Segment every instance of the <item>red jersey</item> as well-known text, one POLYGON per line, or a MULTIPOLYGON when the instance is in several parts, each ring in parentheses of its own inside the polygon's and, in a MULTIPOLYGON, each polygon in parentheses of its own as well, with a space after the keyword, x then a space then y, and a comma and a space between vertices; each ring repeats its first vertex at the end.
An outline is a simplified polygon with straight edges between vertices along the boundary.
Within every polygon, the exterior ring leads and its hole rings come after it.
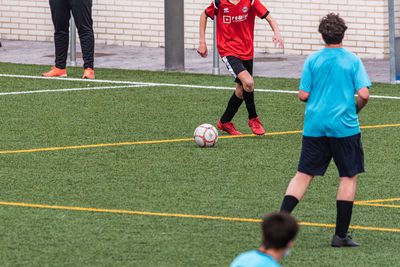
POLYGON ((212 19, 213 19, 216 14, 217 22, 217 48, 221 57, 230 56, 234 56, 244 60, 249 60, 253 58, 254 52, 254 32, 255 16, 259 17, 263 19, 268 16, 269 12, 265 6, 258 0, 240 0, 236 5, 227 0, 214 0, 212 4, 205 10, 206 15, 212 19))

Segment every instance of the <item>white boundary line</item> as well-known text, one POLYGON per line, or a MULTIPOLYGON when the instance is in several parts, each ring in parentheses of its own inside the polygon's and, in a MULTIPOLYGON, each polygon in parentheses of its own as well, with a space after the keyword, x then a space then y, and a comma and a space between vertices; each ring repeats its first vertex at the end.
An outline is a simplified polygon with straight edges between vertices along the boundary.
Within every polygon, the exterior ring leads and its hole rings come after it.
POLYGON ((400 97, 390 96, 382 96, 374 95, 370 95, 370 98, 386 99, 393 99, 400 100, 400 97))
POLYGON ((38 93, 58 92, 78 91, 93 90, 101 90, 110 89, 127 88, 131 88, 142 87, 146 85, 126 85, 124 86, 118 86, 98 87, 90 87, 76 88, 56 89, 38 90, 26 91, 12 92, 8 92, 0 93, 0 96, 11 95, 31 94, 38 93))
MULTIPOLYGON (((86 82, 103 83, 122 84, 136 85, 149 86, 164 86, 173 87, 196 88, 206 89, 227 90, 234 90, 236 89, 233 87, 206 86, 202 85, 175 84, 163 83, 139 82, 127 81, 105 80, 91 79, 69 78, 46 77, 40 76, 15 75, 9 74, 0 74, 0 77, 6 77, 36 79, 59 80, 73 81, 86 82)), ((289 93, 297 95, 298 91, 274 90, 270 89, 255 89, 255 91, 266 92, 289 93)))
MULTIPOLYGON (((123 81, 107 80, 86 79, 74 78, 58 78, 38 76, 19 75, 5 74, 0 74, 0 77, 28 78, 33 79, 37 79, 60 80, 72 81, 87 82, 102 83, 121 84, 136 85, 147 86, 165 86, 172 87, 195 88, 208 89, 223 90, 234 90, 234 87, 229 87, 207 86, 199 85, 177 84, 160 83, 142 82, 123 81)), ((299 93, 296 91, 276 90, 270 89, 255 89, 254 91, 261 92, 282 93, 295 94, 299 93)), ((400 100, 400 97, 392 96, 388 96, 370 95, 371 98, 386 99, 391 99, 400 100)))

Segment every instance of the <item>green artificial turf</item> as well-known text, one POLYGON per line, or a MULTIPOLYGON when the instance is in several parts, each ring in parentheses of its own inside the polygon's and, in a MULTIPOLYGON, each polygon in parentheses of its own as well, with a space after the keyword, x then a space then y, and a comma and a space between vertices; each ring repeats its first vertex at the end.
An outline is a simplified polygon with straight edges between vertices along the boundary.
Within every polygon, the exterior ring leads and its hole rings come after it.
MULTIPOLYGON (((192 140, 176 142, 125 145, 5 154, 0 154, 0 201, 85 208, 240 218, 261 219, 265 214, 279 209, 286 187, 296 170, 301 144, 301 132, 266 136, 255 136, 228 139, 220 138, 215 148, 199 149, 192 140)), ((0 263, 5 266, 26 265, 108 266, 113 265, 136 266, 227 266, 238 253, 258 247, 260 240, 259 223, 213 219, 131 214, 13 206, 4 204, 0 205, 0 263)), ((195 128, 202 123, 216 124, 233 91, 165 86, 144 86, 146 87, 12 95, 0 95, 1 151, 175 139, 191 139, 195 128)), ((361 244, 361 248, 330 248, 330 240, 334 229, 326 226, 303 226, 290 255, 281 262, 285 266, 396 266, 400 260, 398 251, 400 240, 400 201, 384 202, 396 207, 354 206, 352 225, 356 226, 393 229, 391 231, 354 229, 351 236, 361 244)), ((362 136, 366 159, 366 172, 359 175, 356 201, 400 198, 397 179, 400 175, 400 126, 362 129, 362 136)), ((332 163, 325 176, 315 178, 303 200, 293 213, 301 223, 334 224, 336 213, 335 200, 338 181, 336 168, 332 163)), ((296 94, 256 92, 257 111, 268 133, 302 130, 304 104, 298 101, 296 94)), ((232 77, 193 74, 120 70, 96 69, 96 79, 144 82, 234 87, 232 77)), ((115 83, 93 83, 86 81, 52 80, 0 77, 0 93, 6 92, 122 85, 115 83)), ((364 126, 400 124, 400 100, 371 98, 369 104, 360 114, 360 124, 364 126)), ((255 77, 255 87, 261 89, 297 90, 298 80, 255 77)), ((23 65, 0 63, 0 74, 38 75, 47 70, 48 66, 23 65)), ((372 95, 400 96, 400 86, 375 83, 371 89, 372 95)), ((243 104, 233 121, 244 134, 252 133, 247 125, 247 113, 243 104)), ((82 68, 69 68, 69 77, 80 78, 82 68)))

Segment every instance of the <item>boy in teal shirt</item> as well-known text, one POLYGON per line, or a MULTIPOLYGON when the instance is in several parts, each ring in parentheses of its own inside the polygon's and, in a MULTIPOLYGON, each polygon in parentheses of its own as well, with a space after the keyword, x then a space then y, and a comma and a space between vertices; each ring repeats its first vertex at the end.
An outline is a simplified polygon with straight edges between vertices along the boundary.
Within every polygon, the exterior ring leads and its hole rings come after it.
POLYGON ((251 250, 243 253, 236 257, 229 267, 280 267, 279 261, 287 252, 292 246, 299 229, 297 222, 290 214, 284 213, 271 213, 264 218, 261 225, 262 231, 262 245, 256 250, 251 250))
POLYGON ((323 176, 332 158, 333 158, 339 172, 340 182, 337 195, 337 209, 336 230, 331 243, 332 247, 360 246, 347 235, 352 213, 353 203, 356 190, 357 174, 364 172, 364 154, 361 139, 357 113, 367 104, 369 97, 369 88, 371 84, 363 64, 357 56, 343 48, 342 41, 347 27, 343 19, 331 12, 320 21, 319 30, 326 44, 325 48, 309 56, 304 64, 299 93, 300 100, 307 102, 304 121, 302 149, 298 167, 298 171, 289 184, 281 207, 281 211, 291 212, 301 199, 314 176, 318 175, 323 176), (358 94, 356 103, 354 99, 354 93, 358 94))

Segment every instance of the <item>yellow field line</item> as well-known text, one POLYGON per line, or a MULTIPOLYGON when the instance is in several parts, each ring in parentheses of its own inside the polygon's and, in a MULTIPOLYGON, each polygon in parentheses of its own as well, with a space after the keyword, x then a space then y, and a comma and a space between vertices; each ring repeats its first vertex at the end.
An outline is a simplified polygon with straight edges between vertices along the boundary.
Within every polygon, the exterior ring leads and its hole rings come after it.
POLYGON ((389 199, 379 199, 373 200, 359 201, 355 201, 354 204, 357 205, 371 206, 382 207, 399 208, 400 208, 400 205, 380 204, 382 203, 380 202, 385 202, 400 201, 400 198, 393 198, 389 199))
MULTIPOLYGON (((18 150, 4 151, 0 151, 0 154, 24 153, 33 152, 48 151, 65 150, 74 149, 93 148, 115 146, 123 146, 130 145, 149 144, 168 143, 177 142, 192 141, 194 138, 187 138, 183 139, 178 139, 160 140, 148 141, 128 142, 114 143, 98 144, 86 145, 74 146, 56 147, 44 148, 30 149, 18 150)), ((282 135, 299 133, 303 133, 300 129, 295 131, 275 132, 269 133, 265 133, 264 136, 282 135)), ((373 128, 397 127, 400 127, 400 124, 390 124, 388 125, 381 125, 365 126, 361 126, 362 129, 373 128)), ((227 136, 221 136, 218 138, 222 139, 239 138, 257 136, 253 134, 247 134, 249 135, 227 136)))
POLYGON ((168 143, 175 142, 179 142, 193 140, 192 138, 190 139, 176 139, 166 140, 144 141, 132 142, 110 143, 102 144, 84 145, 76 146, 54 147, 47 148, 29 149, 22 150, 6 151, 0 151, 0 154, 21 153, 34 152, 44 151, 65 150, 71 149, 90 148, 104 147, 111 146, 121 146, 128 145, 147 144, 168 143))
MULTIPOLYGON (((176 142, 193 141, 193 138, 186 138, 184 139, 174 139, 164 140, 142 141, 132 142, 110 143, 102 144, 84 145, 76 146, 54 147, 47 148, 29 149, 20 150, 6 151, 0 151, 0 154, 23 153, 34 152, 45 151, 66 150, 71 149, 94 148, 100 147, 119 146, 147 144, 169 143, 176 142)), ((279 132, 267 133, 263 135, 269 136, 276 135, 281 135, 297 133, 301 133, 303 131, 289 131, 285 132, 279 132)), ((248 135, 226 136, 221 136, 218 138, 222 139, 241 138, 245 137, 258 136, 253 134, 248 135)))
POLYGON ((396 208, 400 208, 400 205, 396 205, 382 204, 367 203, 363 202, 357 202, 356 204, 356 202, 353 204, 360 205, 369 206, 384 207, 396 208))
MULTIPOLYGON (((11 202, 0 202, 0 205, 8 206, 31 207, 35 208, 56 209, 63 210, 86 211, 95 212, 114 213, 125 214, 146 215, 157 216, 170 217, 191 218, 200 219, 221 220, 228 221, 251 222, 260 222, 262 221, 259 219, 242 218, 224 217, 213 216, 197 215, 183 214, 165 213, 147 212, 139 211, 121 210, 107 209, 88 208, 78 207, 72 207, 62 206, 48 205, 34 204, 11 202)), ((370 230, 377 231, 396 232, 400 232, 400 229, 383 228, 373 227, 354 226, 350 226, 351 229, 370 230)), ((299 222, 299 224, 305 226, 310 226, 327 227, 331 228, 336 226, 332 224, 326 224, 303 222, 299 222)))
POLYGON ((377 128, 392 127, 399 127, 400 125, 400 124, 390 124, 386 125, 380 125, 364 126, 359 127, 362 129, 377 128))
POLYGON ((80 207, 76 207, 56 206, 52 205, 30 204, 26 203, 6 202, 0 202, 0 205, 12 206, 29 207, 37 208, 56 209, 66 210, 83 211, 99 212, 112 213, 132 214, 139 215, 148 215, 157 216, 172 217, 191 218, 206 219, 221 220, 232 221, 255 222, 261 222, 261 220, 257 219, 238 218, 222 217, 199 215, 180 214, 168 213, 145 212, 141 211, 121 210, 108 209, 86 208, 80 207))
MULTIPOLYGON (((377 231, 381 231, 396 232, 400 232, 400 229, 381 228, 377 227, 372 227, 354 226, 349 226, 350 229, 370 230, 377 231)), ((313 223, 299 222, 300 225, 311 226, 318 226, 332 228, 336 227, 336 225, 332 224, 325 224, 313 223)))
POLYGON ((381 202, 385 202, 400 201, 400 198, 393 198, 391 199, 379 199, 373 200, 361 201, 357 201, 357 203, 368 203, 381 202))

